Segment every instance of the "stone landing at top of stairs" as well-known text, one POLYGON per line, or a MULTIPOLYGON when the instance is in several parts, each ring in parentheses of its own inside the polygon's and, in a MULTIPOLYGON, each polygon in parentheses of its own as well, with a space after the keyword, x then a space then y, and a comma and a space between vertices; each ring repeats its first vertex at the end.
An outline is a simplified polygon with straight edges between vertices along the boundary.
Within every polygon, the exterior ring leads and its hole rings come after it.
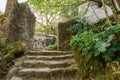
POLYGON ((24 60, 23 59, 22 68, 18 71, 18 75, 24 79, 22 80, 75 80, 75 75, 77 70, 75 64, 75 62, 73 58, 74 56, 71 52, 67 51, 40 51, 42 52, 36 51, 29 51, 29 53, 28 51, 24 60))

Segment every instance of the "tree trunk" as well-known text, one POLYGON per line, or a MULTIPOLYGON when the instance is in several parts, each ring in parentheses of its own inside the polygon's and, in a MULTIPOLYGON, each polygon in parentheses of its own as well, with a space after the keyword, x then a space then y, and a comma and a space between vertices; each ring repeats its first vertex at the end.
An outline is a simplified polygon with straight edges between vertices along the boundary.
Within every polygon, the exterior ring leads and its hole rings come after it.
POLYGON ((111 21, 110 21, 109 17, 106 6, 106 1, 104 0, 102 0, 103 7, 105 12, 108 23, 109 26, 112 27, 111 21))

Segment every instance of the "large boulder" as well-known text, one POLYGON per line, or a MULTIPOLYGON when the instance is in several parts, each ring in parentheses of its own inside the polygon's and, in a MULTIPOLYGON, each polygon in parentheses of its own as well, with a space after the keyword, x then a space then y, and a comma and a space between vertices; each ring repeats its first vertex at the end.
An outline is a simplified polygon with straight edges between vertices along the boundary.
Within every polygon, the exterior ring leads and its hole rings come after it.
POLYGON ((7 3, 5 14, 5 17, 7 17, 7 21, 1 26, 0 25, 1 29, 3 25, 3 27, 7 27, 6 30, 2 30, 3 33, 5 33, 5 41, 7 44, 12 43, 16 41, 19 41, 25 44, 26 46, 31 47, 32 45, 33 39, 35 28, 35 18, 29 7, 30 6, 26 3, 22 3, 18 4, 17 0, 8 0, 7 3))
MULTIPOLYGON (((90 24, 94 24, 100 21, 101 20, 106 18, 106 15, 104 10, 102 6, 101 8, 96 2, 91 2, 93 1, 89 2, 83 4, 79 6, 78 14, 80 19, 84 19, 90 24)), ((112 16, 113 14, 112 9, 108 6, 106 4, 106 8, 109 16, 112 16)))

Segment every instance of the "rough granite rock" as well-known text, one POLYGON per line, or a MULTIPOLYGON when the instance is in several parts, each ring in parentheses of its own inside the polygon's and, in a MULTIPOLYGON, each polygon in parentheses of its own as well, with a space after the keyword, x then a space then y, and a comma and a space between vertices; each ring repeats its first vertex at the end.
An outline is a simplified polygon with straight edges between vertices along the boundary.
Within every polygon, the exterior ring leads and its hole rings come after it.
MULTIPOLYGON (((93 2, 89 2, 85 3, 79 6, 78 14, 80 19, 84 19, 90 24, 94 24, 100 21, 101 20, 106 18, 106 15, 104 10, 103 7, 99 7, 99 5, 97 3, 93 2)), ((106 4, 107 11, 109 16, 112 16, 113 14, 112 9, 108 6, 106 4)))
POLYGON ((31 45, 32 45, 35 28, 35 17, 31 11, 28 4, 26 3, 24 3, 18 4, 17 0, 8 0, 7 3, 5 14, 4 14, 7 19, 5 23, 4 24, 0 26, 0 32, 4 34, 2 34, 1 33, 0 38, 5 38, 5 42, 8 44, 16 41, 20 41, 26 45, 27 45, 29 49, 31 45))
POLYGON ((10 80, 23 80, 23 79, 13 76, 10 80))

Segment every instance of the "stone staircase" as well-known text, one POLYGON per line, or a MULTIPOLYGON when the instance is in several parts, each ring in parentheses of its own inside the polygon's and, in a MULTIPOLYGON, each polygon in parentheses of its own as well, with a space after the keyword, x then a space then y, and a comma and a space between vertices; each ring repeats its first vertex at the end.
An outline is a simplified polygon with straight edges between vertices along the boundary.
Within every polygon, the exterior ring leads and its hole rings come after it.
POLYGON ((35 51, 29 51, 31 52, 27 52, 27 55, 23 61, 22 66, 22 68, 18 71, 18 75, 24 79, 22 80, 75 80, 75 75, 77 70, 76 69, 75 62, 73 58, 74 55, 70 53, 72 52, 60 51, 41 51, 43 52, 35 51))

